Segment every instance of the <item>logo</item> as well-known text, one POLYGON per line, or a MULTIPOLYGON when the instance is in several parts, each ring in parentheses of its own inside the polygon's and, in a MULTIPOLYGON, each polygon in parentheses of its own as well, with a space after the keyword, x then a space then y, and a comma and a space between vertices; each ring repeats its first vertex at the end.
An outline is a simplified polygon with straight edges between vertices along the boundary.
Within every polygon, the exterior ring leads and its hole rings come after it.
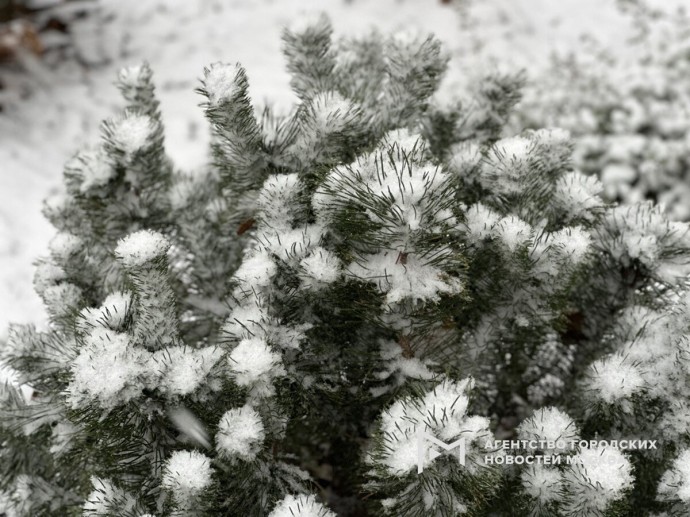
POLYGON ((429 444, 441 447, 446 453, 458 447, 458 460, 461 465, 465 466, 466 445, 465 438, 461 438, 452 443, 448 444, 440 440, 428 433, 421 426, 417 431, 417 436, 418 474, 422 473, 424 469, 425 458, 428 450, 429 460, 433 460, 444 453, 436 450, 430 450, 429 444))

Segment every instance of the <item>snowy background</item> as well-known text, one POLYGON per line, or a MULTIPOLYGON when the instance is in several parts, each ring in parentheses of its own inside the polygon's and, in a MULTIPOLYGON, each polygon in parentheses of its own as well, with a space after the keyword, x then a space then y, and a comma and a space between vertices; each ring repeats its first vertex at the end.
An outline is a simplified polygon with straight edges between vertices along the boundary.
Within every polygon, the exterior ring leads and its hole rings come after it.
MULTIPOLYGON (((122 104, 113 82, 118 68, 147 60, 154 71, 166 127, 167 149, 179 168, 189 170, 203 166, 206 159, 207 129, 199 106, 200 98, 194 91, 204 66, 216 61, 241 62, 247 69, 255 104, 269 104, 286 111, 295 99, 289 88, 281 51, 281 27, 318 10, 329 14, 337 34, 358 34, 376 27, 382 31, 409 30, 435 33, 444 43, 453 61, 439 97, 456 96, 465 83, 488 69, 512 70, 524 67, 532 78, 545 68, 552 52, 576 52, 586 38, 594 39, 615 53, 626 53, 626 36, 632 29, 612 0, 468 0, 445 3, 438 0, 106 0, 94 2, 89 15, 70 24, 69 58, 49 64, 27 55, 20 58, 20 65, 1 68, 0 117, 0 337, 9 323, 44 322, 44 311, 32 288, 33 260, 44 253, 53 230, 40 213, 43 200, 59 191, 63 164, 76 149, 97 139, 99 121, 114 114, 122 104)), ((690 0, 653 0, 650 4, 670 11, 690 0)))

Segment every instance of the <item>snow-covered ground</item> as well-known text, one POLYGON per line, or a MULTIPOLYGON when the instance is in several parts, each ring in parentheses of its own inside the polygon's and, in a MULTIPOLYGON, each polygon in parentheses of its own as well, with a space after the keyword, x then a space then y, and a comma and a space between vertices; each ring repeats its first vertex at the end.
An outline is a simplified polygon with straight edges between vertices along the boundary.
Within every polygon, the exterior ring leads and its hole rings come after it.
MULTIPOLYGON (((255 102, 287 110, 293 101, 281 52, 280 28, 307 13, 323 11, 329 14, 337 34, 357 34, 375 27, 382 31, 411 30, 436 33, 454 58, 441 95, 453 95, 465 82, 490 67, 525 68, 533 74, 546 64, 551 52, 577 51, 584 33, 619 52, 625 52, 625 36, 630 28, 612 0, 457 0, 449 5, 435 0, 102 0, 93 15, 72 25, 78 58, 69 60, 54 68, 33 67, 31 94, 6 106, 0 117, 0 337, 9 322, 42 322, 46 316, 32 286, 33 260, 44 253, 53 230, 40 213, 42 200, 59 189, 63 162, 79 147, 97 140, 99 120, 115 114, 120 102, 113 80, 119 67, 147 60, 154 70, 166 126, 168 151, 179 167, 188 170, 202 166, 206 158, 207 129, 199 107, 200 98, 193 91, 205 65, 217 61, 240 62, 246 67, 255 102)), ((668 10, 688 0, 655 0, 655 4, 668 10)))

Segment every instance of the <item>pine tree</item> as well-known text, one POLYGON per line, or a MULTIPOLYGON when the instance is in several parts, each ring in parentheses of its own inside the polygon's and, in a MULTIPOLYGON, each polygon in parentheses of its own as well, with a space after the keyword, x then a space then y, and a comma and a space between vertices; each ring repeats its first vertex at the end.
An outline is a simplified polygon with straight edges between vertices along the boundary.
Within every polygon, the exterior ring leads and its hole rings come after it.
POLYGON ((570 137, 563 130, 538 130, 502 139, 503 126, 519 95, 520 77, 487 77, 472 102, 441 107, 431 100, 447 64, 437 40, 404 34, 334 41, 328 20, 322 17, 285 31, 285 53, 299 102, 290 115, 256 114, 248 94, 248 77, 241 65, 215 64, 205 70, 200 90, 212 132, 212 163, 206 170, 185 176, 166 158, 160 113, 148 65, 123 70, 118 81, 128 106, 122 115, 102 125, 102 145, 79 153, 65 168, 65 195, 44 210, 58 232, 36 270, 35 284, 51 318, 47 331, 15 325, 1 357, 32 395, 9 383, 1 392, 0 506, 7 515, 230 516, 438 515, 629 516, 661 511, 683 516, 689 509, 688 447, 687 276, 690 271, 690 237, 687 224, 672 222, 653 204, 609 205, 602 200, 599 180, 572 170, 570 137), (423 433, 447 444, 464 438, 465 451, 437 455, 419 445, 423 433), (620 440, 659 439, 657 449, 634 451, 616 446, 620 440), (520 465, 519 454, 536 454, 545 461, 520 465), (521 452, 495 445, 503 439, 520 443, 521 452))

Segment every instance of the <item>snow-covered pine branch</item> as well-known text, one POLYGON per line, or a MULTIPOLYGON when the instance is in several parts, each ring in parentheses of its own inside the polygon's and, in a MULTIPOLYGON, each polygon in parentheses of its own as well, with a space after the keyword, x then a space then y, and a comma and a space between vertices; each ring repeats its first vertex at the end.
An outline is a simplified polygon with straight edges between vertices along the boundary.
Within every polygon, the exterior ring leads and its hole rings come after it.
POLYGON ((519 95, 520 78, 495 77, 478 86, 476 103, 441 106, 430 101, 447 64, 435 38, 407 33, 334 40, 327 20, 321 18, 285 32, 285 52, 300 101, 287 116, 253 114, 248 76, 240 65, 215 64, 206 70, 201 89, 213 135, 211 165, 193 174, 175 171, 163 152, 163 131, 149 67, 129 68, 118 77, 128 108, 103 126, 103 143, 78 153, 65 169, 65 192, 45 205, 45 213, 57 230, 48 256, 38 261, 34 283, 50 314, 48 330, 14 325, 0 358, 16 372, 16 382, 34 390, 29 398, 14 383, 0 388, 0 509, 11 516, 69 515, 184 516, 218 515, 327 517, 368 514, 404 516, 490 515, 610 517, 662 511, 687 513, 687 425, 690 420, 687 335, 690 240, 687 224, 673 222, 654 204, 609 205, 601 198, 602 184, 572 167, 572 141, 565 130, 536 130, 502 138, 503 123, 519 95), (506 465, 516 452, 490 444, 512 438, 547 443, 535 451, 539 457, 569 457, 577 461, 555 465, 506 465), (418 431, 446 443, 465 438, 465 455, 419 453, 418 431), (600 442, 645 439, 659 440, 659 449, 629 452, 600 442))

